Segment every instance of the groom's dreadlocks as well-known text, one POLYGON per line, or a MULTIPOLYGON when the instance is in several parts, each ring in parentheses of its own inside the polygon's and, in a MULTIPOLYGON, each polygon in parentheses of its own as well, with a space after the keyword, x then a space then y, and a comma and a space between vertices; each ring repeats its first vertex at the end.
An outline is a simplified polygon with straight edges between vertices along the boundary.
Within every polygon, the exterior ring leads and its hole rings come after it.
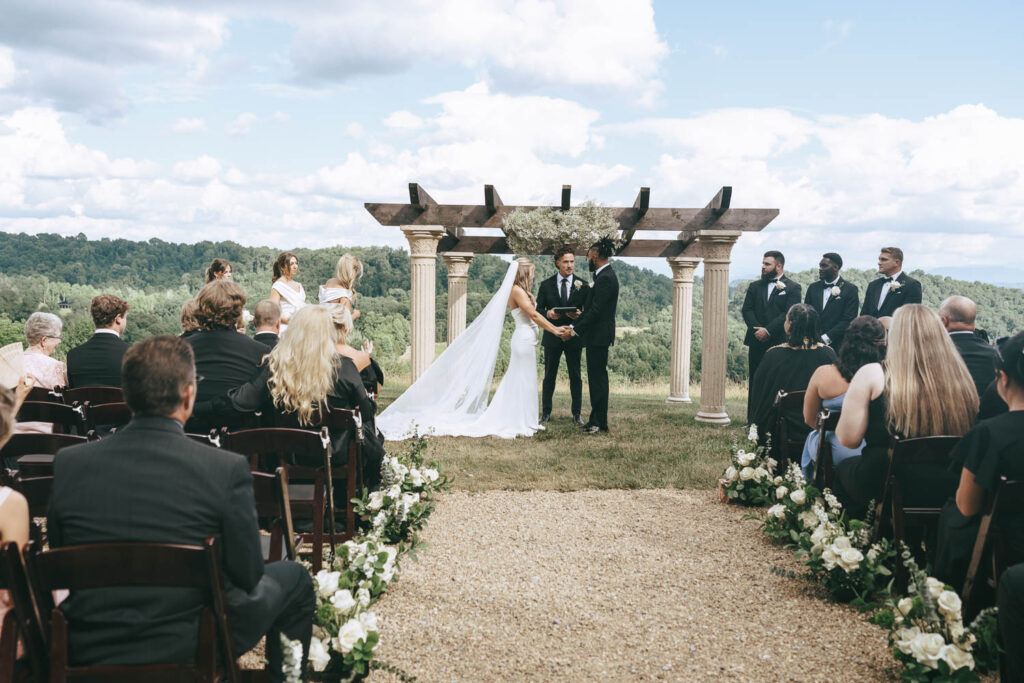
POLYGON ((602 238, 591 246, 590 249, 595 250, 600 258, 605 259, 609 259, 614 254, 615 248, 614 242, 609 238, 602 238))

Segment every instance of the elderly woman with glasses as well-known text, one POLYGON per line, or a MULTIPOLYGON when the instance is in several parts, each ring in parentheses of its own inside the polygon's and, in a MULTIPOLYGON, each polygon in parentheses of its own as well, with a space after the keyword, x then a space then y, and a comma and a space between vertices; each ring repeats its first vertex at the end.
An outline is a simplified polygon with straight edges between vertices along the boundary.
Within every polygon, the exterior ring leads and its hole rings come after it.
MULTIPOLYGON (((52 357, 62 339, 62 320, 56 315, 45 312, 35 312, 29 316, 25 324, 25 335, 28 346, 23 355, 24 372, 34 382, 34 386, 50 389, 67 386, 68 382, 66 363, 52 357)), ((42 433, 52 432, 53 424, 38 422, 23 422, 16 425, 15 433, 37 432, 42 433)))

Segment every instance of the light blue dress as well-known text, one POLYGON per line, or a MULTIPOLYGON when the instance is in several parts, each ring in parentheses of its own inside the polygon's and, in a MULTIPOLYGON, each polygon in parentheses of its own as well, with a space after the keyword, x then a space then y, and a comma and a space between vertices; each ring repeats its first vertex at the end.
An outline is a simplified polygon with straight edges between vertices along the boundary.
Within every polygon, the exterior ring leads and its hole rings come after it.
MULTIPOLYGON (((812 430, 806 438, 801 460, 801 467, 804 475, 809 482, 813 478, 815 462, 818 446, 818 430, 812 430)), ((858 448, 852 449, 846 447, 841 444, 833 431, 825 431, 825 437, 832 446, 833 467, 851 456, 860 455, 866 443, 862 440, 858 448)), ((822 407, 832 412, 840 411, 845 397, 845 393, 836 397, 822 400, 822 407)))

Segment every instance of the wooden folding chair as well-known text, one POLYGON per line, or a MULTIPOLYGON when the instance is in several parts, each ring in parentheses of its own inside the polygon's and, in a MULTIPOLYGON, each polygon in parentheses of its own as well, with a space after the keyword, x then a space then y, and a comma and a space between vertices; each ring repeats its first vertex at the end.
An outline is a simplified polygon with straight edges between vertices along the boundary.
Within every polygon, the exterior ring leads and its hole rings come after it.
POLYGON ((120 387, 100 386, 84 386, 74 388, 64 389, 62 392, 64 402, 70 405, 76 403, 97 405, 111 403, 122 403, 125 401, 123 391, 120 387))
MULTIPOLYGON (((26 556, 26 563, 49 646, 49 682, 56 683, 75 680, 126 683, 143 680, 165 682, 186 680, 212 682, 223 676, 233 683, 240 680, 225 604, 224 585, 218 549, 213 538, 208 538, 202 546, 138 543, 96 544, 61 548, 26 556), (203 607, 200 619, 198 651, 194 662, 169 664, 157 663, 138 666, 72 666, 68 659, 67 621, 62 611, 54 606, 52 591, 106 588, 118 586, 152 586, 193 588, 201 590, 203 607), (224 654, 222 670, 217 664, 218 646, 224 654)), ((161 653, 151 653, 158 660, 161 653)))
POLYGON ((5 467, 16 469, 25 477, 42 476, 51 476, 53 472, 53 457, 57 451, 63 448, 87 442, 87 437, 69 434, 49 433, 23 433, 12 435, 0 452, 5 467))
MULTIPOLYGON (((321 426, 327 429, 331 439, 340 438, 343 432, 348 432, 346 455, 343 472, 344 476, 346 501, 346 528, 344 532, 347 536, 354 535, 356 530, 354 509, 351 503, 352 499, 358 497, 364 481, 363 460, 364 437, 359 409, 350 409, 332 408, 322 416, 321 426)), ((341 477, 339 471, 333 471, 333 483, 339 481, 341 477)))
POLYGON ((87 402, 82 404, 87 430, 96 432, 100 434, 109 434, 126 425, 131 421, 132 412, 125 402, 93 404, 87 402))
POLYGON ((38 609, 30 584, 23 555, 14 542, 0 543, 0 574, 4 579, 4 586, 8 592, 13 606, 5 615, 0 633, 0 681, 14 681, 17 668, 17 648, 20 635, 25 650, 24 664, 28 666, 27 680, 43 683, 47 680, 47 651, 38 609))
POLYGON ((780 390, 774 402, 775 414, 771 436, 772 440, 772 450, 774 458, 778 463, 777 470, 783 472, 791 461, 799 462, 807 432, 801 433, 793 428, 796 421, 803 424, 803 404, 805 391, 796 391, 788 392, 780 390))
POLYGON ((277 467, 275 474, 252 472, 255 504, 257 516, 261 521, 261 528, 268 530, 270 535, 260 535, 265 563, 277 561, 286 558, 292 560, 296 559, 295 535, 291 515, 287 470, 283 467, 277 467))
POLYGON ((961 592, 962 603, 966 612, 971 606, 977 584, 983 578, 993 590, 997 590, 999 578, 1003 571, 1017 559, 1009 556, 1005 532, 998 521, 1005 516, 1024 516, 1024 481, 1010 481, 1003 475, 996 491, 981 518, 968 569, 961 592))
POLYGON ((45 538, 42 532, 42 527, 34 520, 46 518, 54 480, 54 476, 32 477, 24 477, 17 473, 11 480, 8 485, 23 495, 28 503, 30 518, 30 537, 41 546, 45 543, 45 538))
POLYGON ((56 402, 30 401, 26 400, 19 409, 17 417, 17 422, 38 422, 51 423, 55 433, 77 433, 84 434, 86 430, 82 412, 79 408, 56 402))
POLYGON ((292 520, 312 523, 312 533, 301 533, 303 542, 312 544, 312 568, 317 572, 322 566, 324 535, 324 517, 326 508, 331 557, 338 541, 335 525, 331 463, 331 443, 326 427, 317 432, 299 429, 279 428, 260 428, 227 433, 224 437, 224 448, 248 458, 252 471, 273 472, 279 467, 286 469, 289 484, 292 520))
POLYGON ((826 432, 836 432, 841 412, 824 409, 818 415, 816 430, 818 434, 818 441, 815 459, 814 482, 820 489, 833 487, 834 479, 834 466, 832 444, 826 437, 826 432))
POLYGON ((64 387, 45 388, 36 386, 31 388, 25 400, 27 401, 40 402, 64 403, 63 395, 64 387))
POLYGON ((194 433, 186 433, 185 436, 198 443, 199 443, 217 448, 222 448, 222 437, 225 432, 221 430, 211 429, 208 433, 204 434, 194 433))

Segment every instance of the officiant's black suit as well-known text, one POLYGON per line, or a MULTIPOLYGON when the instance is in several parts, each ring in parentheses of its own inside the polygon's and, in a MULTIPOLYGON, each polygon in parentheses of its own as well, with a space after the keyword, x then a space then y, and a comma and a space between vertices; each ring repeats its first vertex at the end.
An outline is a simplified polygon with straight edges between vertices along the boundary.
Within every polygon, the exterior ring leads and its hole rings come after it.
MULTIPOLYGON (((52 547, 115 542, 148 542, 201 545, 206 537, 216 537, 227 587, 227 605, 237 653, 251 649, 268 630, 268 645, 280 671, 279 629, 308 646, 315 603, 310 574, 299 564, 286 561, 264 565, 255 510, 251 474, 245 457, 191 441, 177 421, 162 417, 140 417, 109 438, 60 450, 54 460, 54 481, 46 529, 52 547)), ((191 661, 195 656, 201 600, 192 589, 165 587, 122 587, 75 591, 60 607, 69 618, 71 664, 132 664, 191 661)))
POLYGON ((841 289, 838 297, 830 295, 823 307, 823 297, 827 284, 820 280, 811 283, 808 287, 804 303, 810 305, 818 312, 820 332, 828 336, 830 346, 838 353, 846 330, 852 320, 858 315, 859 301, 859 290, 855 285, 847 282, 840 277, 836 283, 827 287, 830 291, 834 285, 841 289))
POLYGON ((572 325, 576 335, 582 336, 587 355, 588 387, 591 405, 591 413, 587 423, 604 431, 608 430, 607 418, 609 389, 607 367, 609 347, 615 343, 615 319, 619 286, 617 277, 609 264, 595 274, 586 308, 580 316, 572 325))
POLYGON ((67 369, 70 387, 93 386, 105 386, 120 387, 122 383, 121 376, 121 361, 130 344, 124 341, 116 334, 105 332, 96 332, 91 338, 82 344, 69 350, 67 356, 67 369))
POLYGON ((747 326, 747 330, 743 344, 749 347, 748 366, 748 387, 752 384, 758 365, 768 349, 785 341, 784 323, 787 312, 792 305, 801 303, 802 287, 784 275, 780 279, 786 286, 781 290, 776 286, 768 297, 768 282, 762 279, 754 280, 748 287, 742 308, 742 316, 747 326), (764 327, 770 335, 766 341, 760 341, 755 337, 754 327, 764 327))
POLYGON ((891 316, 901 306, 908 303, 922 303, 922 287, 920 282, 902 272, 896 280, 902 285, 899 289, 894 290, 890 288, 880 308, 878 302, 883 285, 888 278, 882 277, 870 282, 867 288, 863 305, 860 315, 870 315, 877 318, 891 316))
MULTIPOLYGON (((542 388, 542 415, 549 415, 552 410, 552 400, 561 358, 564 352, 569 377, 571 400, 571 414, 575 417, 580 415, 582 408, 582 393, 581 360, 584 345, 582 338, 574 336, 563 342, 560 338, 544 330, 541 343, 544 349, 545 370, 542 388)), ((584 311, 591 290, 588 283, 574 274, 567 279, 566 295, 563 299, 558 282, 559 276, 557 273, 539 284, 536 305, 537 312, 546 317, 549 310, 558 307, 573 306, 584 311)), ((574 321, 564 316, 550 321, 557 326, 570 324, 574 321)))

